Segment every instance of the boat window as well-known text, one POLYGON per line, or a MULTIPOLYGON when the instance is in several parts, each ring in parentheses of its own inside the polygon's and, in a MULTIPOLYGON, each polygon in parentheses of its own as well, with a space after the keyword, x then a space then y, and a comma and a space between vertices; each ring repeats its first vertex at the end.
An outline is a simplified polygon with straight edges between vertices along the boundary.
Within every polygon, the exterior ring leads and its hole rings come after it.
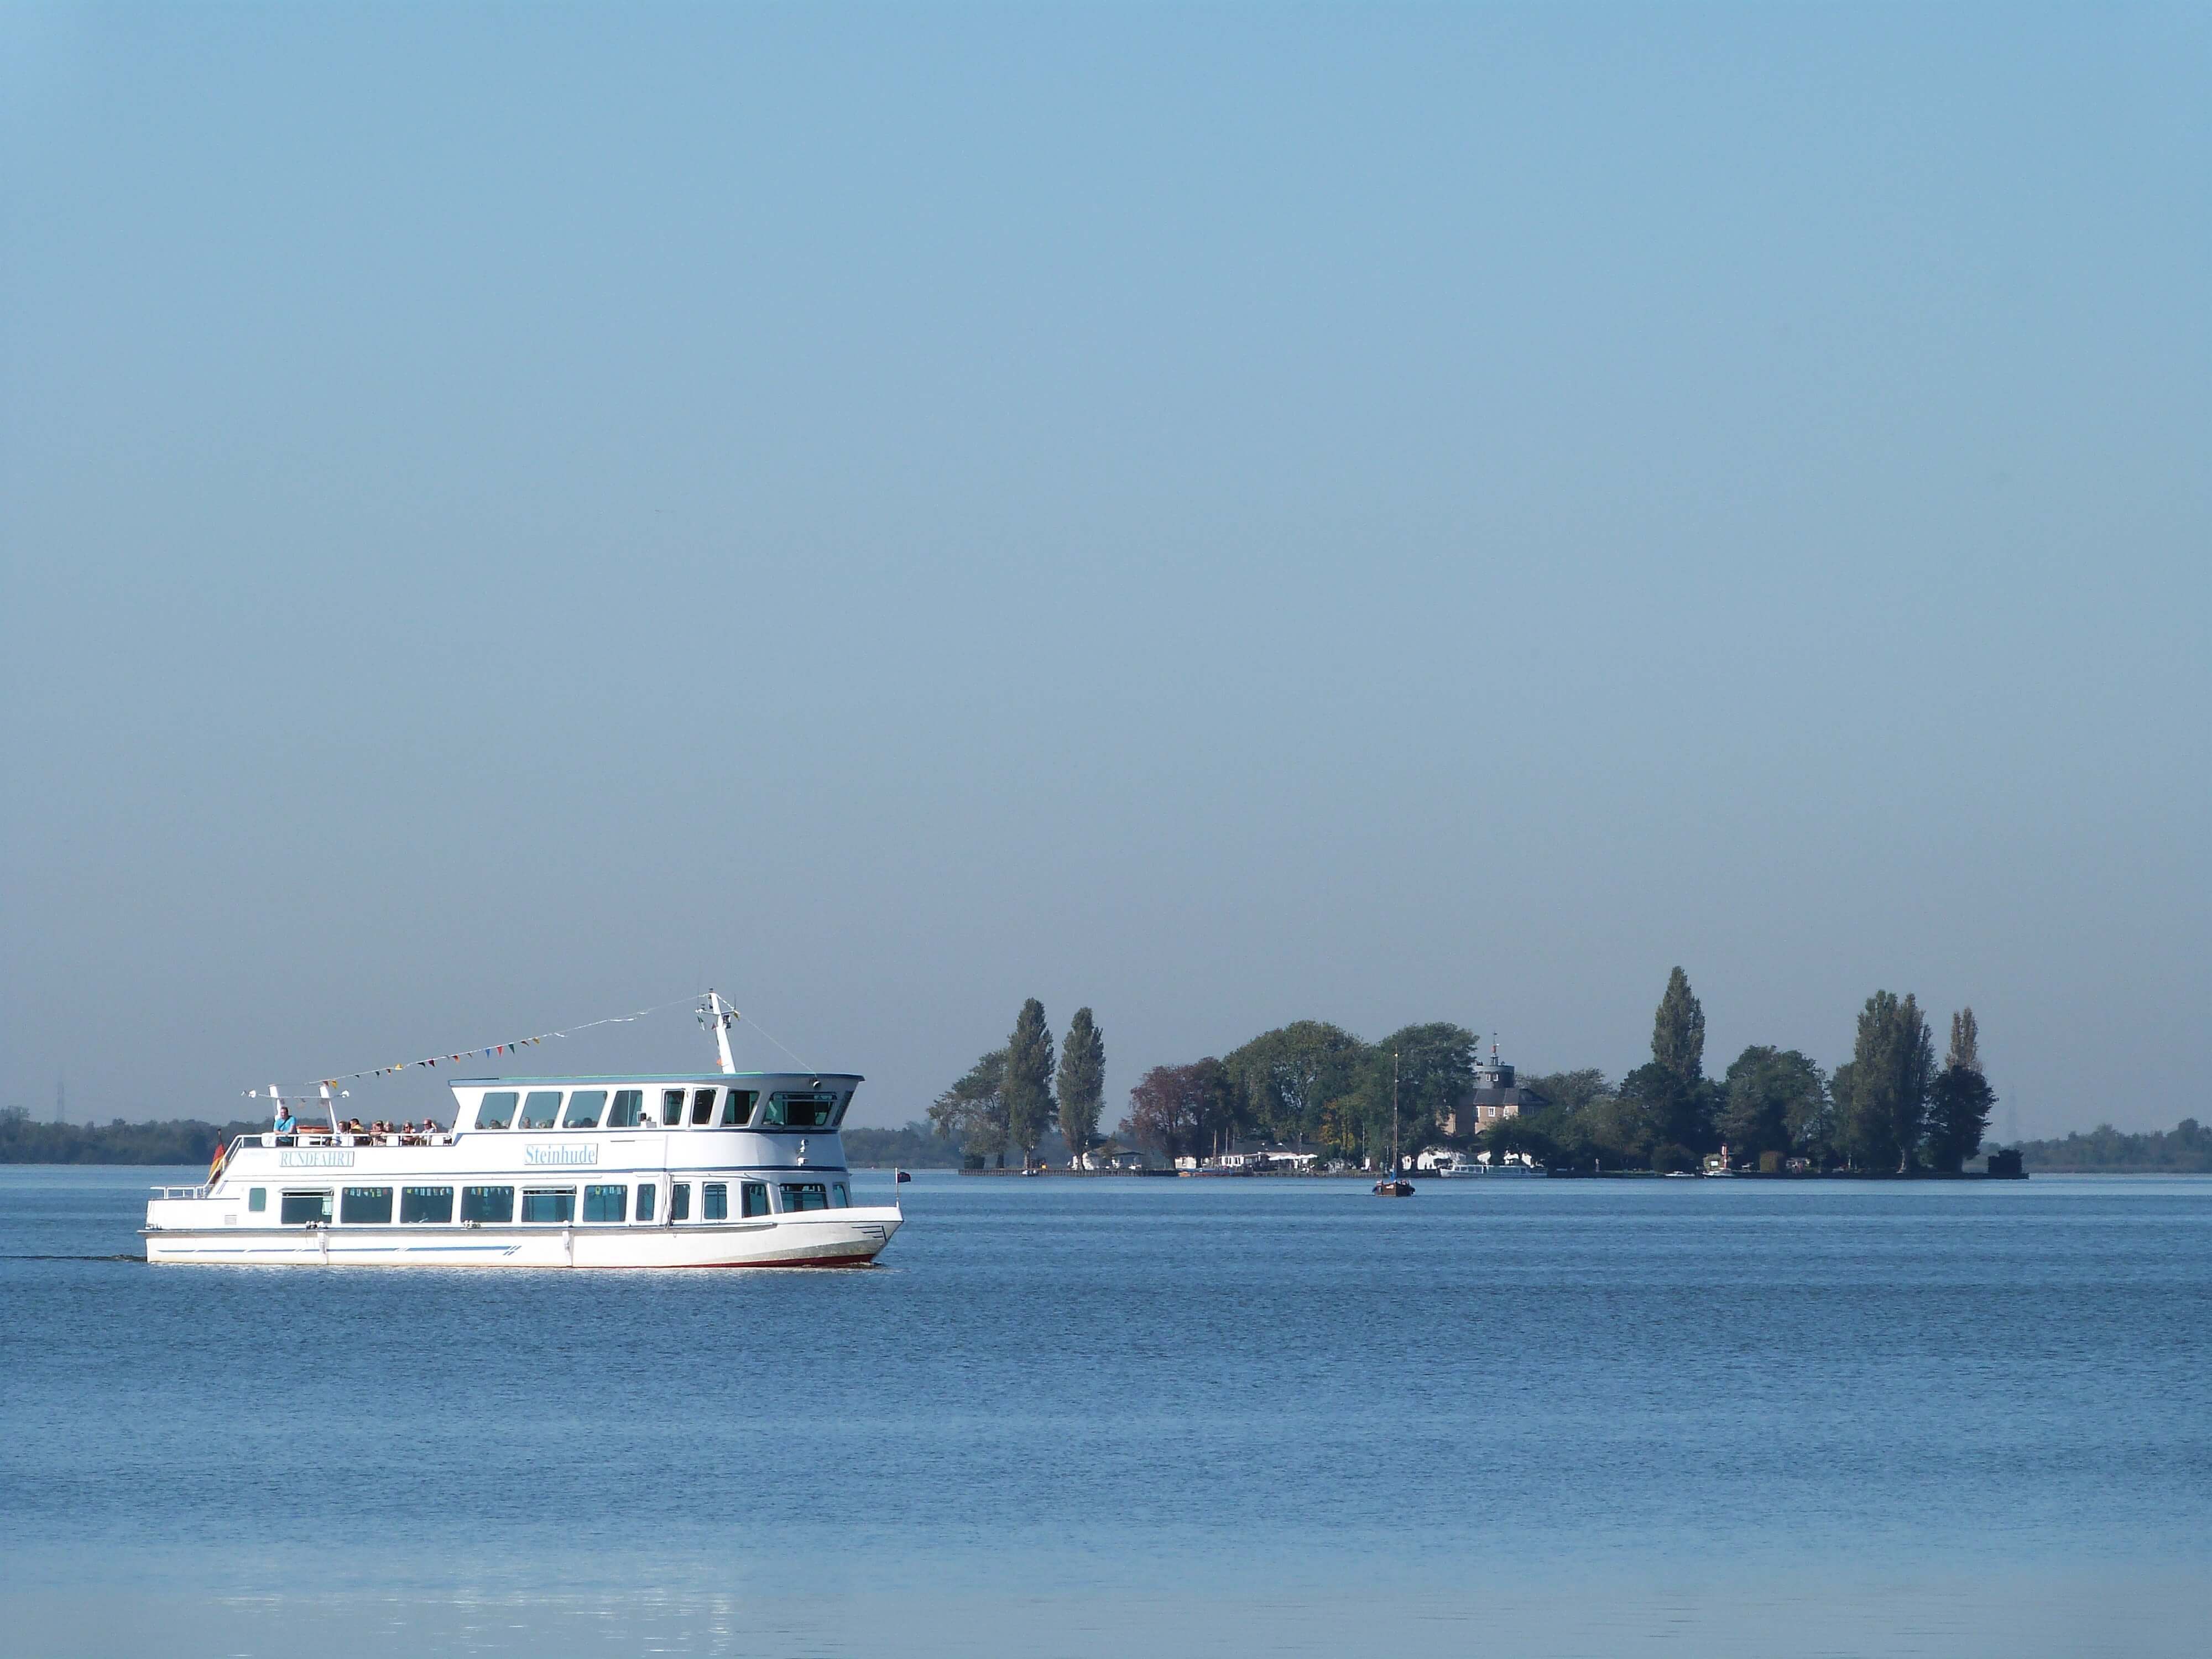
POLYGON ((822 1182, 784 1183, 781 1185, 781 1207, 786 1212, 822 1210, 830 1207, 825 1187, 822 1182))
POLYGON ((687 1182, 672 1185, 670 1218, 671 1222, 681 1222, 690 1219, 691 1188, 687 1182))
POLYGON ((255 1212, 265 1212, 267 1206, 267 1192, 265 1188, 258 1187, 249 1189, 248 1206, 250 1211, 255 1212))
POLYGON ((654 1219, 656 1209, 657 1187, 652 1184, 642 1184, 638 1187, 635 1219, 640 1222, 649 1222, 654 1219))
POLYGON ((642 1122, 644 1091, 641 1090, 623 1090, 615 1092, 612 1105, 609 1111, 605 1127, 611 1128, 640 1127, 642 1122))
POLYGON ((836 1092, 825 1091, 778 1091, 772 1094, 763 1120, 765 1125, 813 1128, 828 1127, 840 1098, 836 1092))
POLYGON ((471 1186, 464 1188, 462 1196, 462 1219, 465 1222, 508 1223, 514 1219, 515 1189, 513 1186, 471 1186))
POLYGON ((562 1097, 560 1091, 532 1091, 525 1099, 519 1127, 524 1129, 548 1129, 554 1127, 562 1097))
POLYGON ((702 1220, 715 1221, 727 1219, 727 1184, 720 1182, 704 1183, 702 1189, 702 1220))
POLYGON ((588 1223, 622 1223, 627 1218, 628 1187, 624 1185, 587 1185, 585 1188, 585 1204, 583 1219, 588 1223))
POLYGON ((497 1091, 486 1093, 478 1103, 474 1127, 478 1129, 507 1129, 513 1121, 519 1096, 516 1091, 497 1091))
POLYGON ((607 1091, 580 1091, 570 1093, 568 1107, 562 1119, 562 1127, 568 1128, 586 1128, 597 1127, 607 1097, 607 1091))
POLYGON ((679 1127, 684 1121, 684 1091, 679 1088, 662 1091, 662 1121, 665 1127, 679 1127))
POLYGON ((695 1090, 693 1098, 692 1122, 696 1126, 707 1126, 711 1124, 717 1091, 712 1088, 695 1090))
POLYGON ((349 1224, 389 1224, 392 1215, 392 1189, 388 1187, 347 1187, 341 1191, 340 1221, 349 1224))
POLYGON ((559 1189, 525 1189, 523 1193, 521 1220, 525 1223, 571 1223, 574 1218, 574 1192, 573 1188, 559 1189))
POLYGON ((331 1212, 331 1195, 328 1188, 311 1191, 285 1190, 282 1194, 280 1221, 282 1224, 291 1225, 329 1222, 331 1212))
POLYGON ((454 1189, 449 1187, 404 1187, 400 1191, 400 1219, 403 1224, 448 1224, 453 1220, 454 1189))
POLYGON ((750 1121, 754 1106, 758 1098, 759 1091, 732 1089, 728 1091, 721 1121, 723 1127, 744 1127, 750 1121))
POLYGON ((831 1207, 841 1208, 851 1206, 848 1186, 842 1182, 832 1182, 831 1187, 832 1200, 831 1207))
POLYGON ((854 1091, 846 1091, 840 1093, 837 1104, 828 1127, 836 1127, 841 1125, 854 1091))
POLYGON ((743 1184, 743 1213, 744 1217, 765 1216, 770 1213, 768 1188, 765 1182, 747 1182, 743 1184))

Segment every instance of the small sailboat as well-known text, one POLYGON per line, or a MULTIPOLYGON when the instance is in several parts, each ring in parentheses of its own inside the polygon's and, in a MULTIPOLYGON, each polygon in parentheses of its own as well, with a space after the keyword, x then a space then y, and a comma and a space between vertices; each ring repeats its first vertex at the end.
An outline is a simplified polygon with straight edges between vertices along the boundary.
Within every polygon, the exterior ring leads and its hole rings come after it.
POLYGON ((1373 1186, 1373 1195, 1397 1198, 1411 1197, 1416 1193, 1413 1183, 1404 1176, 1400 1151, 1399 1055, 1394 1050, 1393 1096, 1393 1133, 1390 1164, 1388 1173, 1373 1186))

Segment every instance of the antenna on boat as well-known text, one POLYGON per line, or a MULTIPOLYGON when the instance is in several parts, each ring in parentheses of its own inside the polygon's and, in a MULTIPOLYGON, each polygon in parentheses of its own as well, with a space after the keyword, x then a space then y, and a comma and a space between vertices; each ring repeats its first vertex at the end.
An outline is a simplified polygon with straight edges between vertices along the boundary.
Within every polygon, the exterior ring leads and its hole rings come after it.
POLYGON ((724 1003, 716 992, 711 988, 697 1011, 702 1026, 711 1025, 716 1039, 720 1071, 725 1074, 734 1074, 737 1070, 732 1053, 727 1032, 740 1017, 738 1011, 724 1003))

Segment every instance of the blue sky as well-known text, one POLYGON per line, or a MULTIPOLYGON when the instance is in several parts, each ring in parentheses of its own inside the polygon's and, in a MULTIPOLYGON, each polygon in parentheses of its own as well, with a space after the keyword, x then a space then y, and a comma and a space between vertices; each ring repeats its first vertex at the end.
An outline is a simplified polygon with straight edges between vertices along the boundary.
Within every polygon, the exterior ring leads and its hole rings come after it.
MULTIPOLYGON (((2029 1133, 2202 1115, 2212 830, 2212 24, 2195 8, 12 8, 0 21, 5 258, 0 267, 0 507, 8 697, 0 1099, 46 1111, 65 1072, 76 1115, 222 1115, 242 1089, 482 1043, 719 986, 810 1063, 867 1072, 869 1120, 911 1116, 1036 994, 1056 1026, 1088 1002, 1108 1036, 1111 1118, 1136 1074, 1309 1016, 1375 1035, 1415 1018, 1474 1024, 1528 1066, 1636 1064, 1669 965, 1684 964, 1708 1008, 1711 1068, 1754 1041, 1845 1059, 1857 1005, 1878 986, 1978 1009, 2004 1126, 2029 1133)), ((546 1069, 691 1063, 708 1051, 681 1012, 572 1039, 546 1069)), ((408 1081, 369 1104, 411 1115, 431 1097, 408 1081)))

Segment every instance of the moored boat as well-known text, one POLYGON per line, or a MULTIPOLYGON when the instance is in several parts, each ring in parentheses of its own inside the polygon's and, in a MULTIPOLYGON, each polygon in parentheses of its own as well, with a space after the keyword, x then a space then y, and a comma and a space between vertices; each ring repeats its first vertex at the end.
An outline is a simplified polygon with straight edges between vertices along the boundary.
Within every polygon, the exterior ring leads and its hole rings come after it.
POLYGON ((854 1204, 839 1130, 861 1077, 836 1073, 737 1073, 726 1036, 735 1014, 711 994, 706 1009, 716 1034, 720 1069, 701 1073, 455 1079, 453 1127, 406 1134, 356 1133, 341 1125, 325 1088, 318 1101, 328 1122, 239 1136, 219 1153, 204 1184, 155 1189, 143 1233, 149 1263, 609 1267, 859 1266, 872 1261, 904 1221, 899 1206, 854 1204))
POLYGON ((1415 1188, 1404 1174, 1406 1162, 1400 1151, 1399 1054, 1394 1050, 1393 1060, 1392 1132, 1390 1161, 1385 1176, 1376 1182, 1371 1189, 1373 1195, 1397 1198, 1415 1196, 1415 1188))

